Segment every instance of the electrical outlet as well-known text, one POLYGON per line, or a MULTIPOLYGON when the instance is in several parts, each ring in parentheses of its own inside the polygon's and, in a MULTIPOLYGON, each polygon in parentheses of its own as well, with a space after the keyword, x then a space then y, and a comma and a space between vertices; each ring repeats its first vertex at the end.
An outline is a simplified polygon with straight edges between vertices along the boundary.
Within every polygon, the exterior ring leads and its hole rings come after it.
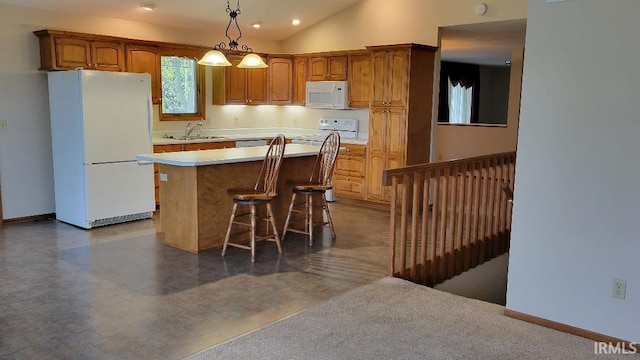
POLYGON ((0 130, 5 130, 7 129, 8 125, 6 120, 0 120, 0 130))
POLYGON ((625 280, 617 279, 613 279, 612 293, 612 297, 615 298, 621 299, 625 299, 626 293, 626 282, 625 280))
POLYGON ((234 117, 234 126, 238 126, 239 125, 239 121, 238 117, 234 117))
POLYGON ((296 116, 293 120, 293 125, 296 126, 298 125, 298 119, 296 116))

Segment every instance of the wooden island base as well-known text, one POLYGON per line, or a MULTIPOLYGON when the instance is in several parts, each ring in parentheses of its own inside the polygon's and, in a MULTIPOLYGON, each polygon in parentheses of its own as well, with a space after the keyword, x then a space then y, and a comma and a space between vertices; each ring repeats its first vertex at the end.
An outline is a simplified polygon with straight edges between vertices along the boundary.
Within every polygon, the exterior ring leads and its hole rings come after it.
MULTIPOLYGON (((261 161, 255 161, 199 166, 177 166, 159 163, 160 183, 160 231, 164 233, 164 242, 169 245, 192 252, 199 252, 205 250, 222 247, 234 202, 227 193, 227 189, 240 187, 253 188, 262 163, 261 161)), ((316 156, 300 156, 300 157, 283 158, 277 187, 278 195, 272 204, 279 232, 281 233, 285 221, 292 192, 290 182, 304 180, 309 176, 316 156)))

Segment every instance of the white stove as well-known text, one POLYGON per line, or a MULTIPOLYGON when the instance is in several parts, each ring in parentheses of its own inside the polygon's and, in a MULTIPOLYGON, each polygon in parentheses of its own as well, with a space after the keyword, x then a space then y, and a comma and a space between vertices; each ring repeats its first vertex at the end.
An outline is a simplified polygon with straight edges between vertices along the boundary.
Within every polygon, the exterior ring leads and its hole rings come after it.
POLYGON ((323 118, 318 120, 318 128, 322 137, 326 136, 330 131, 337 131, 340 135, 341 139, 342 138, 354 139, 358 137, 358 126, 359 120, 353 119, 325 118, 323 118))

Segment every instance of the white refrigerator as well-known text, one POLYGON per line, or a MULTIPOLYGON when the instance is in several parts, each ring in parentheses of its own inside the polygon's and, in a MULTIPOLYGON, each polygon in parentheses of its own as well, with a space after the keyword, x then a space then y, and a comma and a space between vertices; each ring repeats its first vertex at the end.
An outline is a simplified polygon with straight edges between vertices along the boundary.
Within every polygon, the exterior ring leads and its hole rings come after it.
POLYGON ((152 114, 150 74, 121 73, 77 69, 72 71, 49 72, 48 80, 53 159, 56 219, 87 229, 99 226, 141 219, 150 218, 155 208, 154 172, 152 163, 139 163, 134 156, 152 152, 151 134, 152 114))

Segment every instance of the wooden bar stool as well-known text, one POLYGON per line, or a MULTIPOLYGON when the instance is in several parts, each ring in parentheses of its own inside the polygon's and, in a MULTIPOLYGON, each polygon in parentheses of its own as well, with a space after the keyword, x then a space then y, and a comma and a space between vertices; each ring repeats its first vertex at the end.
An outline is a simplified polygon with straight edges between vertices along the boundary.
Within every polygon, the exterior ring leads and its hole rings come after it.
POLYGON ((331 232, 332 238, 336 237, 326 197, 326 191, 332 189, 332 179, 336 160, 340 145, 340 136, 338 132, 332 131, 325 137, 317 155, 315 163, 308 182, 300 183, 293 186, 293 192, 282 236, 284 238, 288 231, 309 235, 309 246, 313 246, 313 225, 322 226, 329 224, 331 232), (313 197, 320 195, 322 203, 323 218, 321 223, 317 224, 313 224, 313 197), (289 227, 290 222, 293 218, 294 214, 304 215, 304 229, 294 229, 289 227), (295 202, 298 194, 304 196, 304 201, 295 202), (327 220, 323 220, 326 213, 327 220))
POLYGON ((264 160, 255 185, 253 189, 244 189, 236 188, 228 189, 227 192, 233 199, 234 204, 222 251, 222 257, 226 252, 227 246, 232 246, 244 249, 251 250, 251 261, 255 263, 255 244, 256 240, 266 240, 275 241, 279 252, 282 253, 281 243, 276 226, 271 201, 277 196, 276 189, 278 176, 284 153, 285 145, 285 136, 281 134, 275 137, 271 142, 264 160), (274 234, 270 234, 267 226, 267 235, 256 237, 256 205, 266 205, 266 218, 260 220, 267 220, 274 234), (231 235, 246 234, 248 230, 250 234, 249 246, 238 243, 229 242, 231 235), (231 234, 233 224, 245 227, 247 230, 241 231, 231 234), (237 213, 240 206, 245 212, 237 213), (244 219, 249 216, 249 220, 239 221, 238 218, 244 219))

